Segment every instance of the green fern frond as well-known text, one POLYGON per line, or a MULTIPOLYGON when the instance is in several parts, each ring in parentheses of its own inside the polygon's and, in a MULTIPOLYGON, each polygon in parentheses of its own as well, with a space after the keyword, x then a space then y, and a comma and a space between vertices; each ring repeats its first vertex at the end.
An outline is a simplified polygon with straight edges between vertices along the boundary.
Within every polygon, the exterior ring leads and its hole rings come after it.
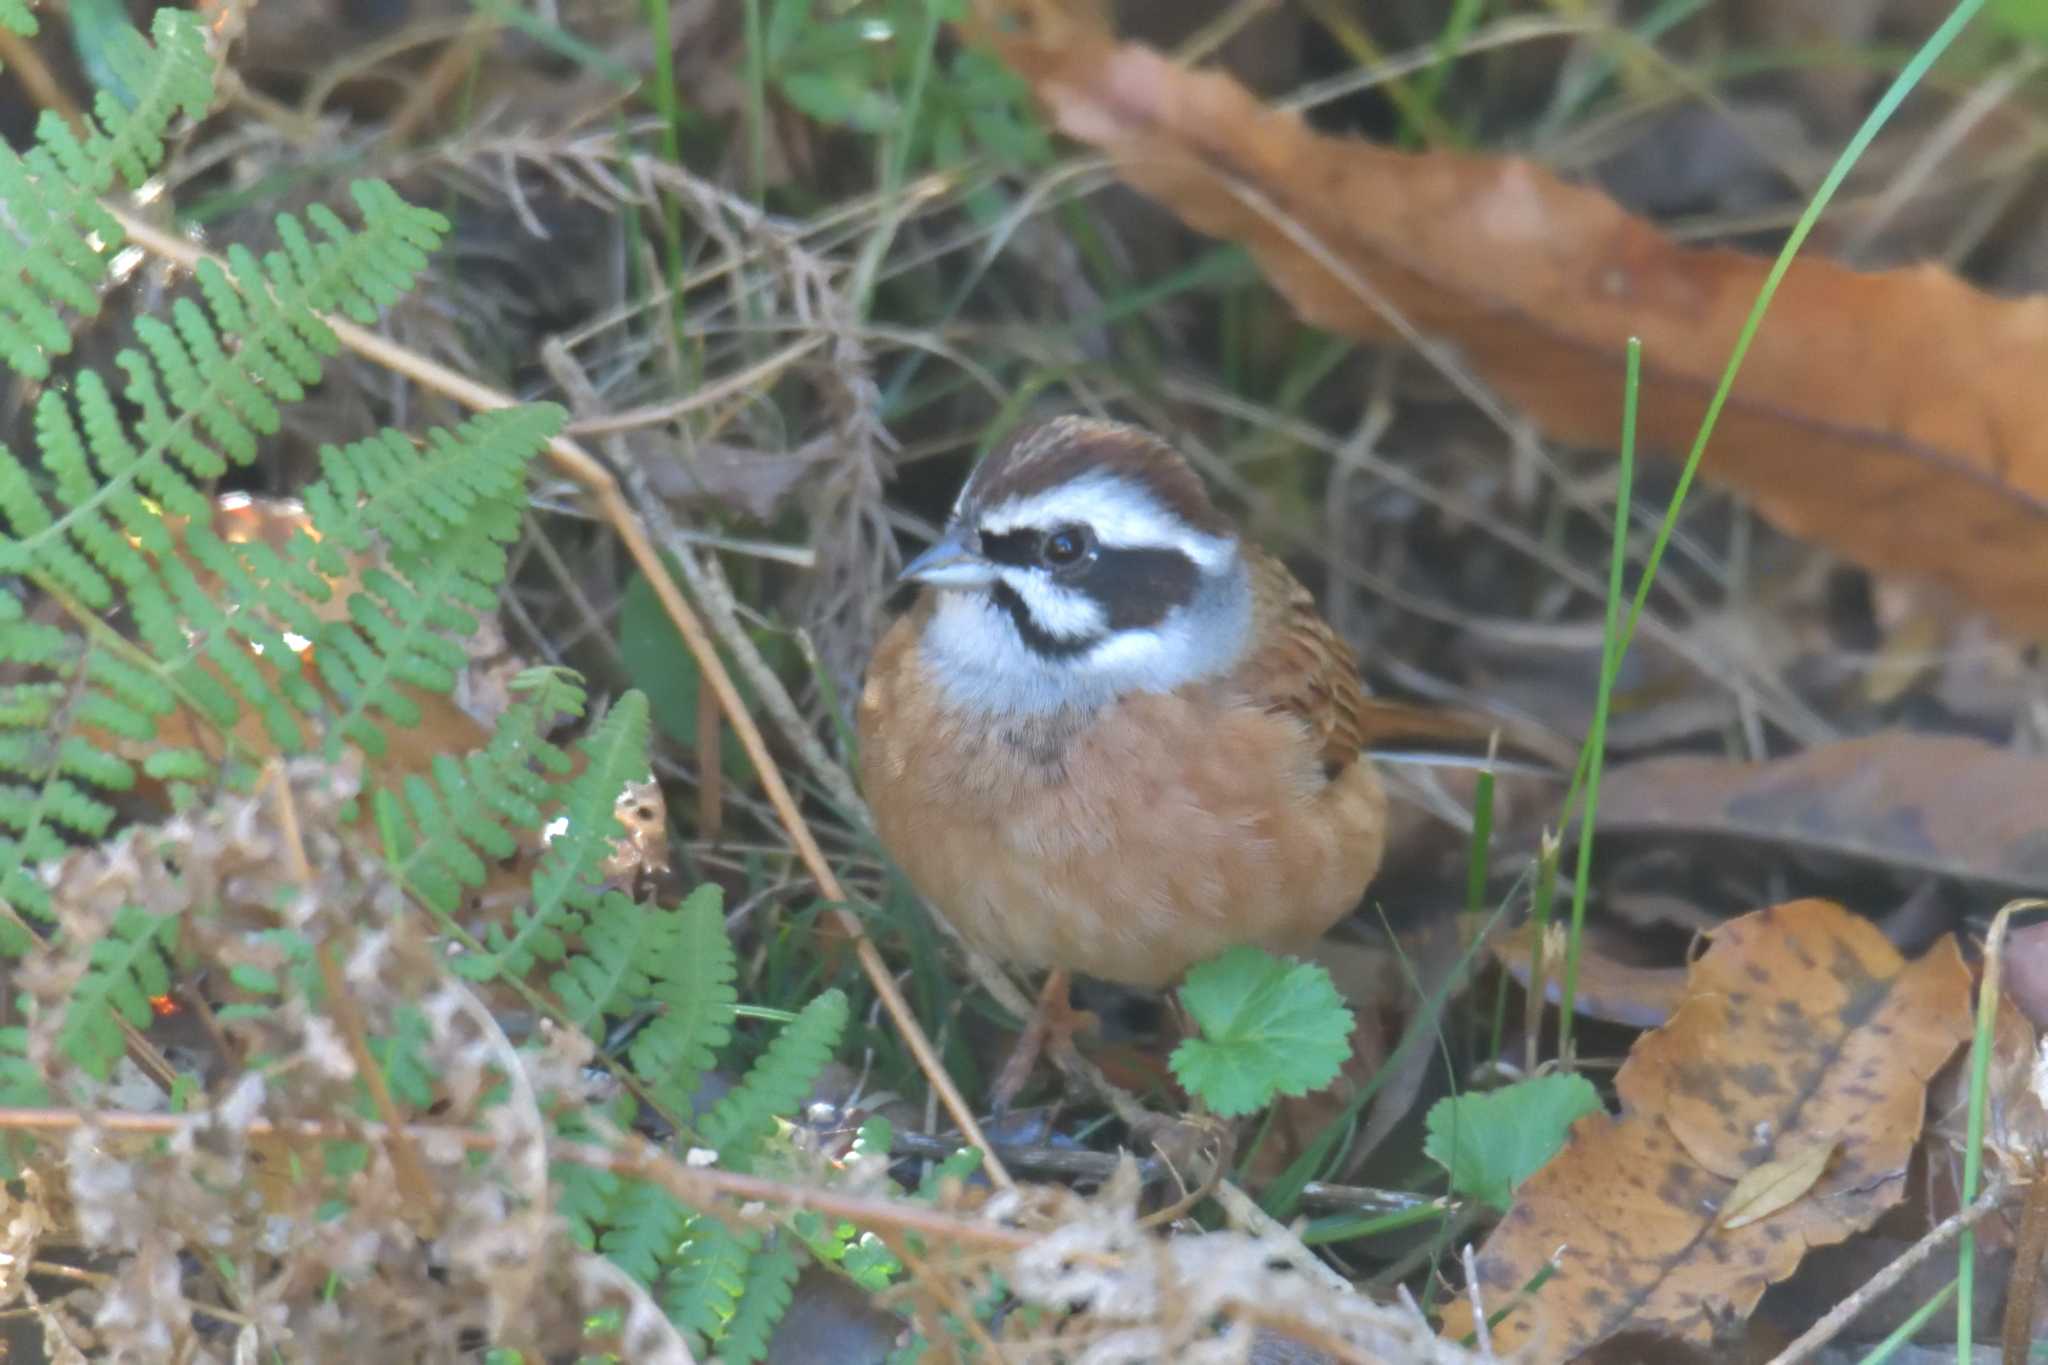
POLYGON ((601 901, 585 933, 582 950, 570 956, 550 979, 550 987, 562 1004, 568 1021, 594 1038, 602 1039, 607 1012, 622 1011, 650 994, 653 965, 666 958, 676 916, 659 908, 640 905, 621 895, 607 895, 601 901))
MULTIPOLYGON (((289 664, 291 649, 275 620, 304 631, 315 627, 297 580, 262 546, 230 551, 210 530, 207 501, 193 484, 255 457, 257 437, 278 426, 274 396, 290 400, 321 372, 313 348, 333 350, 332 332, 308 308, 391 298, 422 262, 421 245, 439 230, 439 216, 405 206, 386 186, 357 187, 365 226, 351 234, 327 213, 321 250, 273 254, 267 275, 242 251, 237 280, 209 264, 196 272, 214 317, 186 298, 171 309, 175 327, 147 317, 136 324, 141 347, 115 357, 130 382, 121 396, 140 411, 131 427, 102 376, 87 370, 69 388, 45 390, 36 407, 36 441, 49 488, 40 491, 22 461, 0 446, 0 570, 25 574, 66 603, 89 629, 117 606, 125 606, 142 646, 127 668, 105 665, 113 694, 96 702, 114 733, 141 739, 156 729, 137 712, 139 698, 175 696, 224 730, 246 709, 257 712, 273 742, 289 752, 303 746, 292 712, 317 709, 316 691, 289 664), (195 565, 221 580, 211 593, 194 574, 195 565), (219 340, 222 327, 236 335, 232 353, 219 340), (264 569, 272 572, 280 590, 266 591, 264 569), (174 533, 165 512, 187 523, 174 533)), ((554 410, 500 414, 437 439, 423 463, 466 491, 501 491, 560 419, 554 410)), ((438 606, 361 628, 372 645, 324 633, 335 655, 359 658, 385 647, 394 677, 421 675, 411 656, 450 647, 427 637, 460 614, 438 606)), ((455 557, 427 586, 470 602, 493 560, 486 549, 455 557)), ((475 540, 492 543, 509 511, 492 520, 477 514, 475 540)), ((401 500, 391 524, 408 528, 419 520, 401 500)), ((343 700, 365 706, 385 692, 373 686, 343 700)), ((172 20, 160 39, 168 49, 184 31, 172 20)), ((479 513, 474 496, 456 509, 479 513)))
MULTIPOLYGON (((760 1361, 767 1353, 770 1338, 790 1304, 799 1268, 795 1255, 778 1244, 758 1250, 747 1261, 739 1297, 717 1338, 718 1359, 736 1364, 760 1361)), ((685 1268, 691 1263, 686 1255, 685 1268)))
MULTIPOLYGON (((518 848, 515 831, 540 829, 552 782, 573 765, 569 753, 545 739, 544 730, 559 715, 581 716, 584 696, 579 679, 564 669, 538 668, 525 671, 511 684, 515 701, 498 720, 486 747, 459 760, 440 754, 434 762, 432 779, 412 777, 400 793, 379 789, 371 798, 395 873, 438 913, 451 916, 459 906, 465 888, 483 885, 488 862, 510 857, 518 848)), ((466 974, 475 970, 466 958, 455 960, 455 969, 466 974)))
POLYGON ((811 1092, 838 1043, 849 1015, 846 995, 834 987, 810 1001, 796 1019, 787 1025, 739 1084, 713 1106, 697 1126, 704 1143, 719 1152, 722 1165, 745 1172, 757 1147, 773 1130, 778 1117, 796 1112, 811 1092))
POLYGON ((664 1188, 632 1177, 620 1179, 618 1193, 612 1207, 611 1222, 598 1241, 606 1256, 644 1285, 653 1286, 660 1278, 664 1269, 673 1263, 687 1235, 693 1215, 664 1188))
POLYGON ((802 1211, 792 1216, 788 1226, 820 1263, 835 1265, 854 1283, 874 1294, 888 1288, 902 1272, 902 1265, 878 1237, 849 1223, 839 1222, 828 1223, 814 1212, 802 1211))
POLYGON ((565 1161, 551 1166, 551 1178, 555 1194, 555 1212, 565 1220, 575 1241, 588 1251, 598 1247, 598 1229, 608 1221, 621 1197, 621 1179, 610 1171, 565 1161))
POLYGON ((569 787, 563 827, 549 844, 534 877, 533 890, 537 910, 556 904, 594 904, 601 865, 611 857, 620 829, 615 809, 619 794, 629 783, 648 777, 647 751, 652 729, 646 696, 636 690, 626 692, 578 746, 587 761, 584 770, 569 787))
POLYGON ((637 691, 628 691, 578 746, 587 761, 583 770, 569 786, 563 813, 535 870, 531 885, 531 905, 511 931, 493 926, 486 938, 487 952, 459 960, 458 970, 481 981, 500 975, 524 976, 537 961, 560 962, 566 953, 565 935, 583 930, 603 896, 600 871, 621 831, 614 811, 619 793, 629 782, 646 777, 650 723, 646 698, 637 691))
POLYGON ((712 1068, 716 1052, 729 1042, 737 1003, 737 958, 724 923, 722 892, 715 884, 698 888, 669 918, 672 932, 650 980, 650 992, 663 1011, 636 1034, 628 1050, 629 1062, 659 1103, 678 1113, 688 1112, 704 1075, 712 1068))
MULTIPOLYGON (((341 707, 329 734, 330 752, 345 738, 375 755, 383 750, 383 734, 370 718, 373 710, 405 726, 418 724, 419 710, 404 688, 449 693, 466 662, 460 640, 474 633, 480 617, 496 609, 498 589, 507 571, 507 547, 520 533, 527 465, 567 416, 558 406, 539 404, 481 413, 453 430, 434 430, 423 453, 393 431, 343 449, 322 448, 323 477, 306 493, 318 540, 297 533, 281 559, 264 552, 269 571, 287 576, 304 564, 337 577, 347 572, 347 554, 369 555, 379 536, 390 546, 390 568, 366 571, 346 622, 306 621, 299 629, 315 641, 314 663, 341 707)), ((325 589, 298 578, 285 583, 278 610, 325 589)))
MULTIPOLYGON (((0 234, 0 309, 0 359, 30 378, 46 378, 52 358, 68 353, 71 343, 63 310, 95 315, 108 262, 124 236, 97 200, 119 177, 138 187, 163 157, 163 135, 181 111, 195 119, 203 116, 212 99, 212 68, 199 18, 169 6, 157 11, 152 24, 154 47, 131 29, 112 42, 108 56, 135 100, 131 108, 102 91, 82 139, 57 114, 46 112, 37 126, 37 144, 23 156, 0 144, 0 202, 8 206, 0 234)), ((0 0, 0 20, 18 31, 33 32, 33 20, 19 0, 0 0)))
POLYGON ((91 1075, 104 1080, 125 1048, 117 1016, 140 1028, 151 1020, 149 997, 165 994, 169 988, 169 968, 164 956, 165 941, 177 932, 177 918, 157 915, 131 905, 119 911, 103 937, 91 948, 88 967, 73 991, 58 1038, 64 1051, 91 1075))
MULTIPOLYGON (((574 1240, 586 1250, 598 1250, 600 1235, 622 1203, 626 1181, 616 1173, 602 1167, 559 1160, 550 1164, 550 1180, 554 1195, 554 1211, 565 1221, 574 1240)), ((612 1133, 630 1126, 633 1100, 622 1092, 607 1104, 565 1107, 553 1116, 556 1140, 566 1144, 607 1143, 612 1133)))
MULTIPOLYGON (((39 1108, 53 1105, 54 1098, 40 1067, 28 1056, 28 1031, 23 1026, 0 1028, 0 1106, 11 1108, 39 1108)), ((0 1134, 0 1179, 12 1180, 19 1175, 21 1166, 34 1145, 30 1137, 18 1131, 0 1134)))
POLYGON ((703 1342, 719 1340, 732 1322, 747 1284, 749 1264, 760 1241, 760 1232, 750 1229, 735 1231, 711 1215, 694 1215, 689 1221, 683 1255, 663 1283, 661 1302, 671 1321, 693 1337, 693 1351, 701 1356, 703 1342))
POLYGON ((14 1108, 47 1106, 52 1102, 51 1093, 42 1072, 28 1056, 28 1031, 23 1026, 0 1027, 0 1106, 14 1108))
MULTIPOLYGON (((393 1094, 401 1104, 416 1109, 427 1109, 436 1101, 436 1073, 430 1057, 433 1029, 424 1012, 417 1007, 408 1005, 394 1011, 389 1036, 369 1039, 370 1047, 393 1094)), ((363 1102, 366 1115, 372 1112, 366 1087, 363 1102)))
POLYGON ((138 493, 176 515, 197 518, 205 504, 195 486, 255 457, 257 438, 277 427, 276 401, 297 398, 321 373, 319 358, 338 346, 316 309, 368 314, 396 299, 426 263, 423 247, 447 228, 440 215, 405 204, 388 186, 368 182, 354 187, 363 227, 352 232, 323 207, 308 212, 326 239, 314 245, 298 222, 282 215, 277 223, 288 247, 268 254, 260 268, 244 248, 230 252, 232 276, 209 264, 197 273, 209 313, 187 298, 172 309, 175 327, 149 317, 137 321, 138 349, 125 349, 114 362, 129 380, 121 395, 140 415, 125 425, 103 380, 80 376, 75 403, 53 389, 37 407, 37 443, 55 484, 56 516, 34 489, 25 466, 11 454, 0 450, 0 510, 8 524, 0 545, 0 569, 45 575, 93 608, 109 599, 124 532, 147 546, 166 540, 153 508, 138 493), (235 337, 232 350, 219 342, 223 331, 235 337))
POLYGON ((604 1017, 652 1004, 660 1011, 633 1036, 627 1054, 631 1067, 659 1104, 673 1112, 686 1112, 702 1078, 729 1039, 736 1006, 737 959, 724 927, 722 890, 713 883, 698 888, 675 910, 637 905, 621 895, 606 895, 589 918, 581 951, 570 957, 550 983, 573 1023, 594 1037, 603 1037, 604 1017))
MULTIPOLYGON (((322 717, 330 754, 349 740, 375 753, 384 742, 369 713, 417 721, 407 687, 451 689, 462 659, 456 637, 472 632, 506 571, 504 541, 516 533, 526 465, 561 421, 561 410, 543 406, 488 413, 430 438, 423 453, 390 436, 326 454, 330 478, 314 485, 315 536, 300 531, 282 555, 259 541, 229 545, 212 530, 210 505, 159 458, 152 466, 131 445, 106 385, 87 371, 66 396, 47 390, 37 407, 37 437, 49 483, 49 500, 26 487, 26 474, 0 450, 0 485, 19 475, 4 515, 29 539, 1 540, 83 625, 86 644, 24 614, 17 598, 0 599, 0 656, 42 670, 12 693, 20 724, 0 723, 0 775, 22 779, 0 795, 0 889, 21 885, 20 868, 60 851, 53 830, 96 839, 112 821, 112 807, 97 795, 132 785, 132 764, 106 748, 105 735, 147 745, 180 702, 221 733, 252 713, 280 752, 306 749, 301 717, 322 717), (378 528, 413 547, 385 569, 365 571, 347 621, 324 620, 314 609, 349 563, 323 539, 330 521, 342 544, 366 546, 378 528), (125 606, 137 640, 122 639, 98 618, 125 606), (430 513, 415 489, 431 479, 443 489, 430 513), (313 671, 301 665, 297 650, 313 644, 313 671), (443 549, 429 555, 423 537, 438 532, 443 549), (68 693, 77 698, 66 715, 54 707, 68 693), (187 518, 177 525, 159 507, 187 518)), ((468 785, 450 759, 436 772, 448 792, 472 785, 484 797, 455 803, 446 818, 496 858, 511 852, 511 837, 493 815, 533 829, 539 811, 513 770, 525 771, 524 757, 507 753, 488 781, 468 785)), ((147 761, 158 776, 198 780, 217 766, 189 745, 158 747, 147 761)), ((42 895, 32 889, 23 908, 39 913, 42 895)))

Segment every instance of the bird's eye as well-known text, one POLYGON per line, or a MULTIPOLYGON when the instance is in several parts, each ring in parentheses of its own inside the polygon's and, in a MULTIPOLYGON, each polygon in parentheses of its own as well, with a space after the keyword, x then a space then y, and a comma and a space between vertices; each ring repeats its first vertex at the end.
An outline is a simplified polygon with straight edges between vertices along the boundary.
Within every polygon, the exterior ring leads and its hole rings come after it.
POLYGON ((1045 563, 1052 568, 1066 568, 1081 562, 1093 549, 1093 534, 1084 526, 1069 526, 1057 529, 1047 534, 1043 542, 1041 553, 1045 563))

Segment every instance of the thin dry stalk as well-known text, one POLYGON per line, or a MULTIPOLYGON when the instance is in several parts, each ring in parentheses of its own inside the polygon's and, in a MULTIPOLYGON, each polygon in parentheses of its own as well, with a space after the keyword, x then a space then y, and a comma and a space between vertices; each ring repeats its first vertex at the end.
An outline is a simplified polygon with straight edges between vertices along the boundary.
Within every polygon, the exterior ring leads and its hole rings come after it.
MULTIPOLYGON (((430 1233, 435 1223, 437 1206, 431 1183, 415 1146, 404 1133, 402 1117, 384 1071, 369 1048, 367 1029, 361 1011, 333 953, 330 938, 323 934, 315 951, 328 1004, 380 1116, 393 1133, 390 1155, 409 1219, 422 1234, 430 1233)), ((312 888, 316 881, 302 843, 296 804, 293 799, 286 764, 273 759, 265 778, 273 793, 274 810, 292 868, 302 887, 312 888)))
POLYGON ((1877 1299, 1890 1292, 1923 1262, 1998 1206, 2009 1190, 2003 1179, 1996 1179, 1974 1203, 1944 1220, 1801 1335, 1766 1365, 1794 1365, 1813 1356, 1877 1299))
POLYGON ((1483 1299, 1483 1282, 1478 1270, 1475 1247, 1468 1241, 1462 1249, 1462 1260, 1473 1316, 1473 1324, 1476 1348, 1482 1356, 1491 1359, 1494 1355, 1490 1333, 1490 1327, 1483 1299))
MULTIPOLYGON (((688 1167, 653 1144, 634 1138, 621 1150, 596 1144, 554 1143, 547 1148, 549 1157, 661 1184, 679 1199, 696 1207, 757 1203, 792 1211, 807 1210, 867 1227, 904 1229, 936 1241, 1010 1253, 1032 1245, 1035 1239, 1026 1232, 977 1221, 922 1204, 891 1201, 712 1168, 688 1167)), ((254 1119, 236 1128, 244 1138, 310 1142, 342 1141, 384 1144, 401 1134, 421 1146, 456 1145, 467 1151, 492 1152, 504 1148, 506 1139, 495 1133, 449 1125, 409 1124, 397 1132, 383 1124, 254 1119)), ((60 1133, 89 1129, 106 1133, 163 1137, 210 1124, 212 1115, 47 1108, 0 1108, 0 1130, 60 1133)))
POLYGON ((0 66, 11 72, 31 101, 41 108, 57 114, 77 133, 84 128, 82 112, 44 60, 34 43, 10 30, 0 29, 0 66))
POLYGON ((2033 1333, 2034 1317, 2044 1255, 2048 1255, 2048 1180, 2036 1179, 2025 1187, 2021 1220, 2007 1292, 2003 1323, 2003 1348, 2005 1365, 2015 1365, 2028 1359, 2033 1333))

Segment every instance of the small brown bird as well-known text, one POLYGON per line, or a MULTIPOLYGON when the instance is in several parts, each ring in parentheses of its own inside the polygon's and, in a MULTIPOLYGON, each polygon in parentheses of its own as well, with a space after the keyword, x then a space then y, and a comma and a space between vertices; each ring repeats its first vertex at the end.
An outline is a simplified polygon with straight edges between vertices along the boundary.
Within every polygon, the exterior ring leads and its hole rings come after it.
POLYGON ((1374 721, 1352 655, 1281 562, 1242 541, 1184 458, 1151 433, 1128 425, 1063 417, 1022 432, 991 454, 965 483, 942 538, 902 571, 924 591, 876 648, 859 708, 862 780, 883 843, 917 888, 969 943, 1012 965, 1053 969, 1039 1013, 997 1091, 1019 1086, 1038 1044, 1061 1029, 1069 971, 1143 988, 1163 988, 1194 964, 1240 943, 1300 952, 1356 906, 1382 858, 1387 800, 1366 749, 1374 721))

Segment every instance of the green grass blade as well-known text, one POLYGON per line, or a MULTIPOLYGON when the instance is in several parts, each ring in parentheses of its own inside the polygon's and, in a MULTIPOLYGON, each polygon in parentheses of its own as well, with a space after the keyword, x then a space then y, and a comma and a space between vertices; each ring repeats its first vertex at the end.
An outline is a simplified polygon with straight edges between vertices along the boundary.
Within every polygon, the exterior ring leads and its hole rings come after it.
POLYGON ((1621 438, 1602 663, 1591 729, 1581 758, 1587 776, 1575 870, 1571 920, 1560 998, 1559 1055, 1567 1069, 1573 1065, 1573 1022, 1600 781, 1604 760, 1606 724, 1623 641, 1620 631, 1620 613, 1623 596, 1632 501, 1642 348, 1639 337, 1627 341, 1621 438))

